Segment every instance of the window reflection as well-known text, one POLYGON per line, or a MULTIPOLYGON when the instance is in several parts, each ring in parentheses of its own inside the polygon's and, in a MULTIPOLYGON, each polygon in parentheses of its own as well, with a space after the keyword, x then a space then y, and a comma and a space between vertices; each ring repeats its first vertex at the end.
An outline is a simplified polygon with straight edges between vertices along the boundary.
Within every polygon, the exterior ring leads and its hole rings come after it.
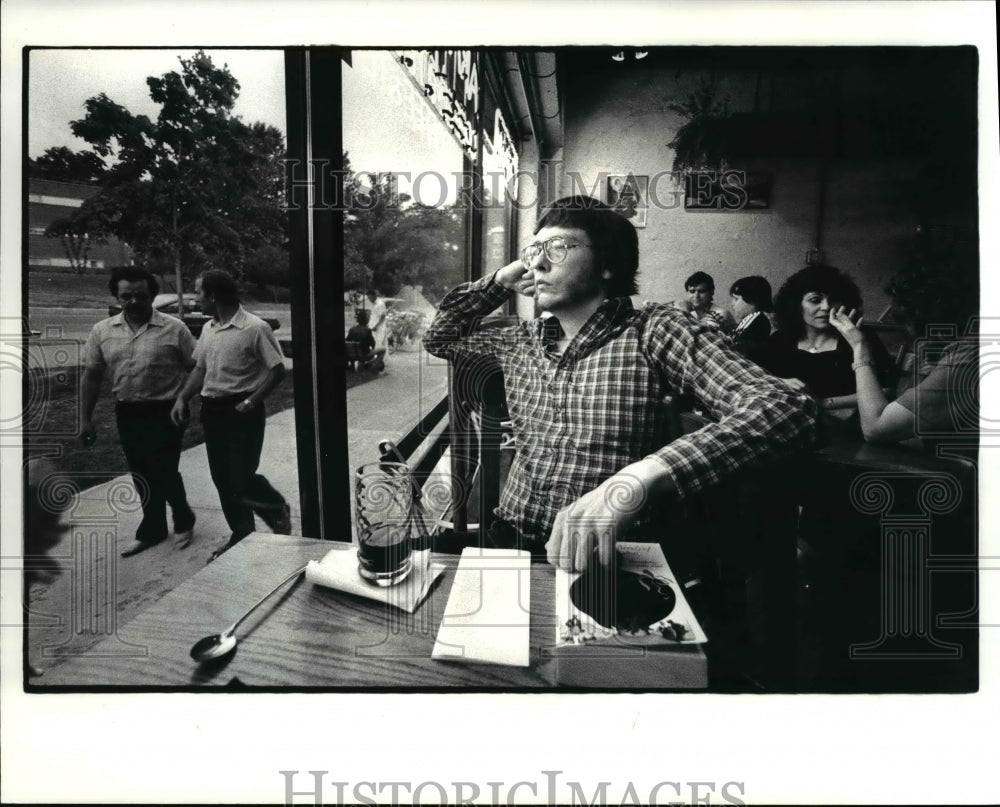
POLYGON ((354 51, 343 69, 343 130, 349 204, 345 220, 345 326, 357 326, 360 311, 367 312, 377 349, 385 342, 384 370, 377 362, 348 371, 349 462, 352 468, 376 458, 379 439, 399 440, 447 391, 447 365, 422 352, 421 337, 445 293, 468 278, 468 204, 461 191, 466 152, 417 83, 412 63, 428 57, 420 52, 354 51))

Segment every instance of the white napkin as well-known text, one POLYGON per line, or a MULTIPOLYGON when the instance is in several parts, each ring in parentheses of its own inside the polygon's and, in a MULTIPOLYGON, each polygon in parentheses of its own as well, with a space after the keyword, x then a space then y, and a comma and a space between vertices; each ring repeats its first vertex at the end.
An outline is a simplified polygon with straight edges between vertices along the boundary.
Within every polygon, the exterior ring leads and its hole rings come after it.
POLYGON ((387 587, 379 587, 364 580, 359 576, 356 546, 349 549, 332 549, 321 561, 309 561, 304 575, 308 582, 387 603, 412 614, 427 594, 433 581, 444 572, 444 567, 429 561, 430 552, 426 550, 411 553, 412 569, 403 582, 387 587))
POLYGON ((530 614, 531 554, 525 551, 467 547, 463 551, 432 653, 432 658, 447 660, 482 662, 528 667, 530 658, 530 614))

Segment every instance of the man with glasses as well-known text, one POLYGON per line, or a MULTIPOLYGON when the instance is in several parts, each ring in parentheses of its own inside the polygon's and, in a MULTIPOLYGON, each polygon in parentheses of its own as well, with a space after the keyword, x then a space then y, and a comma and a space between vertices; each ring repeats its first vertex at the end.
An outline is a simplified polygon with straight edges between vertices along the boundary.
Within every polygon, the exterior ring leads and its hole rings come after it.
POLYGON ((534 242, 523 250, 521 259, 478 281, 458 287, 447 295, 423 341, 430 353, 450 360, 499 361, 504 373, 508 405, 518 447, 493 524, 484 539, 489 545, 525 548, 567 570, 584 571, 595 551, 602 564, 610 563, 616 538, 660 540, 665 529, 660 513, 673 502, 699 492, 737 471, 788 455, 813 443, 817 410, 810 397, 795 392, 731 350, 722 334, 663 304, 650 304, 635 310, 629 295, 637 293, 638 241, 633 225, 606 205, 585 195, 557 200, 536 223, 534 242), (717 421, 689 435, 672 434, 664 397, 692 394, 717 421), (543 317, 506 328, 474 331, 475 322, 504 304, 514 292, 533 297, 543 317))
POLYGON ((142 503, 143 517, 132 541, 121 553, 125 558, 143 551, 167 538, 166 503, 171 505, 175 538, 181 548, 190 543, 196 518, 188 503, 179 468, 183 427, 173 423, 170 414, 174 399, 183 387, 188 371, 194 366, 193 352, 196 343, 188 328, 178 319, 153 310, 152 302, 159 290, 156 278, 140 267, 121 267, 112 272, 108 288, 121 306, 121 312, 94 325, 84 350, 84 371, 81 391, 82 425, 81 440, 89 447, 98 439, 93 417, 105 371, 111 370, 111 391, 116 401, 116 421, 122 449, 142 503))

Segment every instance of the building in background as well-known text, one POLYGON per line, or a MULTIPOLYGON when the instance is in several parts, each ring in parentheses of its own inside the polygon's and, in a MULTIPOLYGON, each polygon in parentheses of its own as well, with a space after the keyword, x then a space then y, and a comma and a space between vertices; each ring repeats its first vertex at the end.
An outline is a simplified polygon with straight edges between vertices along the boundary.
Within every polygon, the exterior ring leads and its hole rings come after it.
POLYGON ((79 272, 100 272, 113 266, 132 264, 132 253, 128 246, 116 238, 110 236, 104 245, 90 239, 77 245, 78 249, 58 237, 45 235, 47 228, 56 221, 69 218, 86 200, 98 192, 97 186, 52 180, 28 178, 27 268, 29 272, 50 272, 54 273, 79 272))

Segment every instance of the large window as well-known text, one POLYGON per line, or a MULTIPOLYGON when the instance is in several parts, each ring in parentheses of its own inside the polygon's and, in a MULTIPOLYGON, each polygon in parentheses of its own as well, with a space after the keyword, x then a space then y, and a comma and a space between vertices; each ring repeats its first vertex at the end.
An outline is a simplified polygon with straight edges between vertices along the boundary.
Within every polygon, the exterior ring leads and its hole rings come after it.
POLYGON ((423 352, 421 338, 443 296, 472 274, 470 223, 470 178, 476 142, 466 126, 446 123, 447 119, 460 120, 466 108, 447 75, 459 57, 468 64, 472 54, 435 56, 428 51, 354 51, 343 69, 343 128, 350 203, 345 222, 345 324, 349 329, 361 317, 369 316, 379 350, 386 350, 383 361, 348 372, 348 420, 350 468, 377 457, 377 443, 382 438, 397 440, 447 393, 447 364, 423 352))

